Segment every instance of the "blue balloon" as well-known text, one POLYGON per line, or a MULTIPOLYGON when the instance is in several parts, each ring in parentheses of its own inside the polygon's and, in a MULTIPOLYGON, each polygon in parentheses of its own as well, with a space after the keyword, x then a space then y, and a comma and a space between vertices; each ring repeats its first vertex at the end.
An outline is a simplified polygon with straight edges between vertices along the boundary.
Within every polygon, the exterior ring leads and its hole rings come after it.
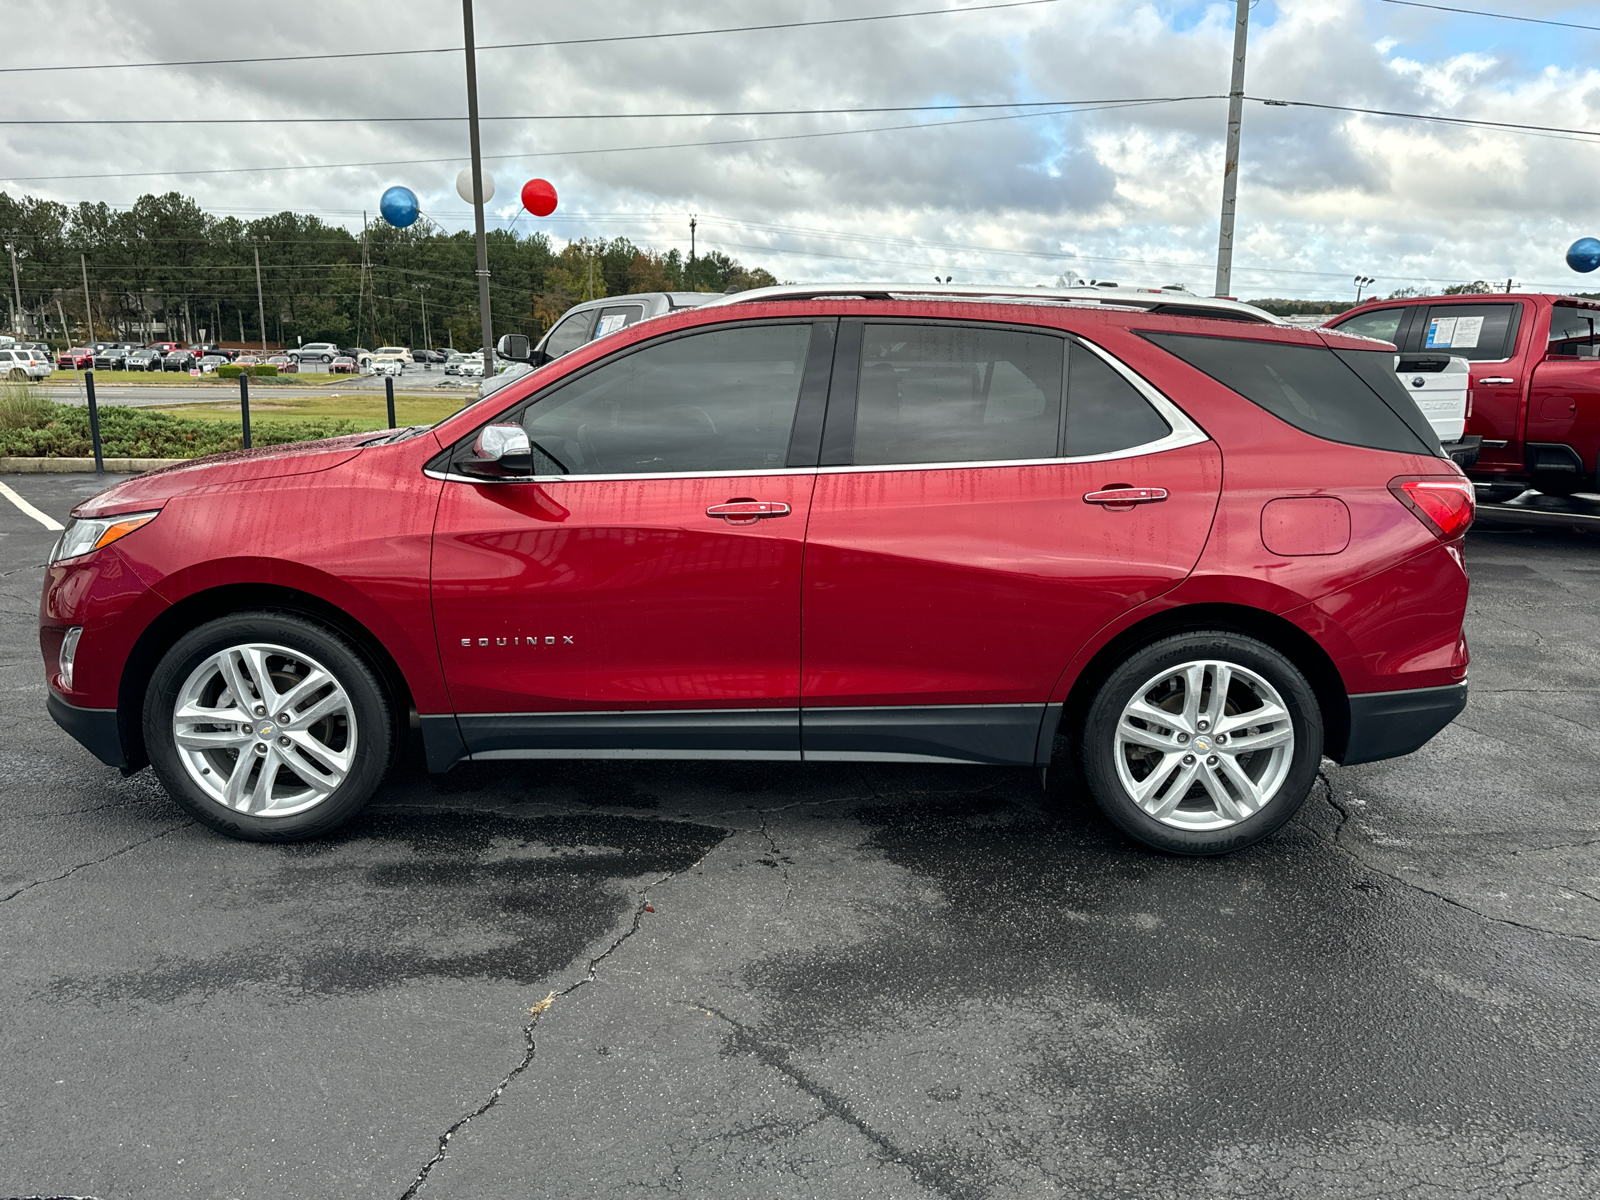
POLYGON ((1575 272, 1588 273, 1600 268, 1600 240, 1593 237, 1584 237, 1575 241, 1566 253, 1566 263, 1575 272))
POLYGON ((409 189, 399 185, 388 188, 383 194, 380 201, 380 213, 389 224, 398 228, 407 228, 416 222, 420 214, 419 204, 416 195, 409 189))

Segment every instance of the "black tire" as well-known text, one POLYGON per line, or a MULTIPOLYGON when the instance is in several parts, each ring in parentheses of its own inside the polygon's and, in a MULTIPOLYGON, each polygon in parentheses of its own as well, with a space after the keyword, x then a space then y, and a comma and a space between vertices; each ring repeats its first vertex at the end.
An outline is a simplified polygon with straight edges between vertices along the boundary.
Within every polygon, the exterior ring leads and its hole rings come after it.
MULTIPOLYGON (((1301 673, 1281 652, 1253 638, 1225 631, 1201 631, 1169 637, 1132 652, 1110 675, 1091 704, 1082 731, 1080 755, 1089 789, 1105 815, 1124 833, 1147 846, 1173 854, 1200 856, 1228 853, 1259 841, 1291 819, 1315 783, 1323 746, 1323 720, 1314 693, 1301 673), (1124 772, 1118 772, 1118 727, 1125 710, 1144 686, 1181 667, 1195 662, 1216 662, 1243 669, 1269 684, 1281 700, 1293 733, 1293 745, 1275 757, 1272 750, 1249 751, 1228 760, 1250 770, 1270 771, 1281 778, 1257 810, 1240 820, 1223 816, 1221 806, 1210 799, 1201 777, 1184 793, 1195 800, 1179 799, 1165 821, 1140 808, 1123 779, 1140 769, 1154 774, 1153 766, 1139 755, 1147 753, 1167 764, 1166 752, 1123 748, 1124 772), (1215 829, 1193 827, 1210 819, 1232 821, 1215 829), (1208 805, 1217 809, 1211 818, 1206 815, 1208 805)), ((1233 704, 1234 697, 1249 700, 1251 682, 1237 675, 1225 698, 1226 712, 1250 711, 1233 704)), ((1172 734, 1199 748, 1206 733, 1172 734)), ((1218 759, 1208 741, 1197 770, 1218 759)), ((1205 674, 1204 697, 1216 676, 1205 674)), ((1172 753, 1178 764, 1184 763, 1181 747, 1172 753)), ((1226 769, 1211 773, 1214 779, 1226 775, 1226 769)), ((1161 788, 1151 802, 1158 805, 1161 788)))
MULTIPOLYGON (((372 670, 349 643, 323 626, 297 616, 267 611, 248 611, 213 620, 184 635, 161 659, 146 689, 143 712, 144 741, 152 767, 170 795, 197 820, 226 835, 249 841, 290 842, 315 838, 340 827, 362 809, 380 785, 394 754, 394 723, 390 702, 372 670), (348 713, 336 719, 346 721, 345 736, 354 738, 354 750, 342 782, 303 810, 280 816, 254 815, 231 807, 209 794, 192 775, 174 732, 174 711, 181 691, 192 674, 212 656, 231 646, 267 644, 303 654, 327 672, 348 697, 348 713)), ((291 762, 286 781, 289 791, 298 778, 291 762)), ((278 732, 268 727, 267 738, 278 732)))
POLYGON ((1533 486, 1544 495, 1560 498, 1569 498, 1579 492, 1594 491, 1592 482, 1578 477, 1557 476, 1545 478, 1535 478, 1533 486))

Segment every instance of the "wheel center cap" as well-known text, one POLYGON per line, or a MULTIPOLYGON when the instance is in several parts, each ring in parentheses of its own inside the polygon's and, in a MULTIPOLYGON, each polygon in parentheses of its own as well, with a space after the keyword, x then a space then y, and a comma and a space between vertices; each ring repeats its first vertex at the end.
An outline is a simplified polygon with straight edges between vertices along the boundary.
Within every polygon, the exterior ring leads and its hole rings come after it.
POLYGON ((269 721, 262 721, 258 723, 256 730, 256 737, 264 739, 270 737, 276 732, 276 725, 269 721))
POLYGON ((1201 753, 1210 753, 1212 746, 1210 738, 1204 735, 1196 736, 1193 742, 1194 749, 1201 753))

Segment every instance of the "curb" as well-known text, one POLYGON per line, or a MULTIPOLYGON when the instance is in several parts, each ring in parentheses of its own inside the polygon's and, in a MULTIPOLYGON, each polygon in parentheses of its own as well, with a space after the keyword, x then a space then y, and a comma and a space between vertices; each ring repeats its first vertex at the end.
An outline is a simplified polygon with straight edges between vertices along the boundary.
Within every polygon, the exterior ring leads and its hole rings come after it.
MULTIPOLYGON (((0 473, 95 473, 95 462, 93 458, 55 457, 0 457, 0 473)), ((190 459, 137 458, 121 458, 105 457, 103 462, 105 473, 136 474, 176 464, 194 461, 190 459)))

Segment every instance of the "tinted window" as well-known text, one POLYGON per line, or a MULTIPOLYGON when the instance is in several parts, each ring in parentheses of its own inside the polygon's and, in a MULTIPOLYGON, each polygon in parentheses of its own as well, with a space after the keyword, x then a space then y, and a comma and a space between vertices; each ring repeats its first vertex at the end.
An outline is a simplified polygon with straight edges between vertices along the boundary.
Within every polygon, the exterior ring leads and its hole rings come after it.
POLYGON ((595 314, 591 310, 568 316, 556 325, 550 334, 544 346, 544 352, 552 358, 557 358, 576 349, 587 341, 589 330, 595 314))
POLYGON ((1339 359, 1354 370, 1361 378, 1423 442, 1431 452, 1442 452, 1437 434, 1421 411, 1412 395, 1396 376, 1396 355, 1384 350, 1356 351, 1339 349, 1334 352, 1339 359))
POLYGON ((1474 360, 1493 360, 1507 358, 1511 349, 1508 336, 1512 328, 1513 316, 1520 306, 1512 304, 1431 305, 1427 310, 1422 329, 1421 350, 1447 350, 1451 355, 1474 360))
POLYGON ((1407 310, 1403 307, 1393 307, 1366 312, 1336 325, 1338 332, 1392 342, 1396 342, 1401 319, 1407 310))
POLYGON ((1329 441, 1407 453, 1436 453, 1352 367, 1327 347, 1189 335, 1146 332, 1143 336, 1292 426, 1329 441))
POLYGON ((1135 387, 1091 350, 1075 343, 1070 352, 1064 456, 1072 457, 1107 454, 1159 440, 1171 432, 1170 427, 1135 387))
POLYGON ((861 465, 1055 458, 1059 435, 1064 341, 1053 336, 955 326, 867 325, 864 335, 858 389, 853 462, 861 465))
POLYGON ((535 449, 535 474, 627 474, 782 469, 785 465, 810 332, 808 323, 710 331, 648 346, 609 363, 539 398, 521 418, 535 449))
POLYGON ((641 319, 643 315, 643 308, 637 304, 600 309, 593 337, 598 338, 621 329, 641 319))
POLYGON ((1561 305, 1552 308, 1547 353, 1590 358, 1600 356, 1600 338, 1596 335, 1600 326, 1600 312, 1561 305))

